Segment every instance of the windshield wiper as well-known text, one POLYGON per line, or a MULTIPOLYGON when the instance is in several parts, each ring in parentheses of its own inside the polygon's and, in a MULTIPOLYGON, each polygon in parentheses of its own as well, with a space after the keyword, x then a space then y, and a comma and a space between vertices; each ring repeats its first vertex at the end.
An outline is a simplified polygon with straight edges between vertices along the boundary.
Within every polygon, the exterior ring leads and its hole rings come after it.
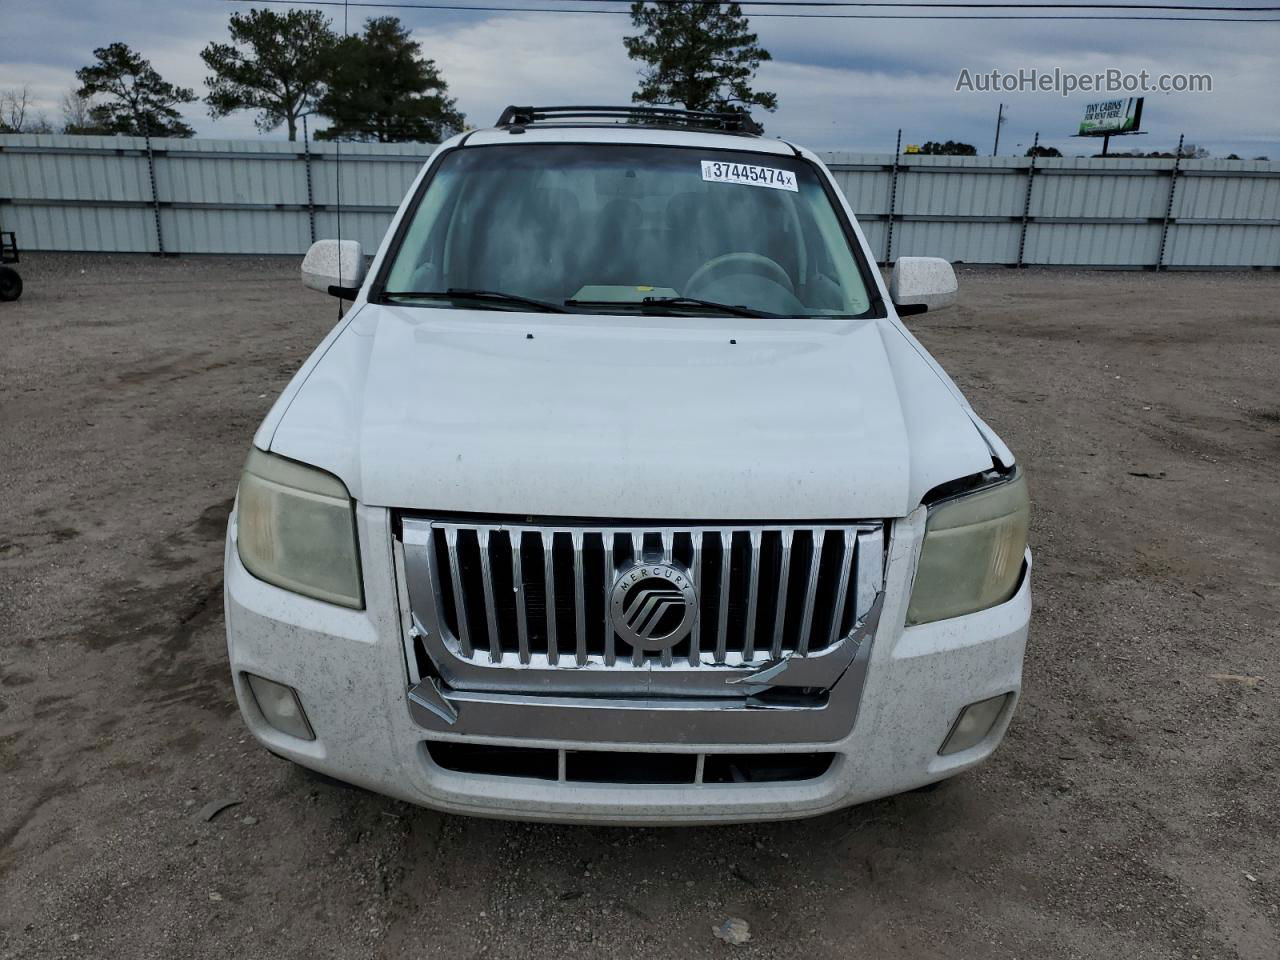
POLYGON ((588 301, 571 299, 564 302, 567 307, 637 307, 647 312, 656 312, 665 307, 689 308, 690 307, 721 311, 730 315, 744 317, 774 317, 778 315, 743 306, 689 297, 677 296, 673 297, 646 297, 639 301, 588 301))
POLYGON ((406 291, 384 292, 383 297, 389 299, 440 299, 473 301, 479 303, 508 304, 527 307, 540 312, 567 313, 564 308, 549 302, 498 291, 456 288, 450 288, 444 291, 406 291))

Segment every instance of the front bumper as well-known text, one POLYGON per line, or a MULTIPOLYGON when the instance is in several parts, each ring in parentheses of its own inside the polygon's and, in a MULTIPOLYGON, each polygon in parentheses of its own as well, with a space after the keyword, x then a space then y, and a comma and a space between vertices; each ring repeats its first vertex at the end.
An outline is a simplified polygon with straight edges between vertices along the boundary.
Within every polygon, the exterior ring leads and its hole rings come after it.
POLYGON ((227 540, 225 590, 228 649, 237 697, 249 731, 268 749, 312 769, 406 801, 456 813, 534 820, 645 824, 771 820, 809 816, 908 790, 949 776, 983 761, 1002 739, 1018 694, 1030 612, 1030 554, 1019 591, 1006 604, 972 615, 904 629, 905 611, 924 524, 924 510, 894 524, 880 622, 863 659, 862 688, 851 730, 820 742, 762 742, 758 733, 740 743, 698 743, 669 733, 661 743, 623 735, 626 717, 612 735, 585 709, 579 731, 561 730, 555 739, 450 733, 415 720, 409 701, 404 639, 403 584, 398 583, 388 511, 359 506, 357 520, 365 578, 366 610, 350 610, 295 595, 256 579, 243 568, 234 547, 234 515, 227 540), (563 782, 453 772, 433 764, 424 745, 429 738, 556 749, 697 753, 833 752, 836 762, 819 778, 795 782, 666 785, 563 782), (247 686, 246 672, 295 688, 317 737, 307 742, 281 733, 267 723, 247 686), (986 739, 964 752, 939 757, 939 748, 964 705, 1008 692, 1014 695, 986 739))

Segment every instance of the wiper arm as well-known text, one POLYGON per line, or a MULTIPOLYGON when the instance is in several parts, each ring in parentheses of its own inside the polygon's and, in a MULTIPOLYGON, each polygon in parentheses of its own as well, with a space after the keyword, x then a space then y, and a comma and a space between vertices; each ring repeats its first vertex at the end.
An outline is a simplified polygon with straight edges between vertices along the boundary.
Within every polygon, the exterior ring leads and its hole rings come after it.
POLYGON ((384 298, 393 299, 433 299, 466 300, 482 303, 508 304, 528 307, 539 312, 567 313, 564 308, 549 302, 498 291, 456 288, 450 288, 444 291, 399 291, 382 293, 384 298))
POLYGON ((722 310, 732 315, 746 317, 772 317, 777 315, 740 305, 736 305, 703 299, 680 296, 674 297, 647 297, 641 302, 646 305, 667 305, 722 310))
POLYGON ((595 301, 571 299, 564 301, 567 307, 584 307, 588 308, 621 307, 638 308, 646 312, 658 312, 664 307, 693 307, 721 311, 730 315, 745 317, 776 317, 777 315, 742 306, 694 298, 678 296, 674 297, 647 297, 638 301, 618 300, 603 300, 595 301))

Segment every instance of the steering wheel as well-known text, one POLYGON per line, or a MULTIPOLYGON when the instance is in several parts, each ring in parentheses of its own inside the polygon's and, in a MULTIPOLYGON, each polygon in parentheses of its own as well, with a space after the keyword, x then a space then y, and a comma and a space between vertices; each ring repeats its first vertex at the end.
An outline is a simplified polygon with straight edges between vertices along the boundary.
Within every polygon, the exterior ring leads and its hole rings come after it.
POLYGON ((764 277, 783 286, 791 295, 795 294, 793 282, 783 267, 773 260, 763 255, 747 252, 733 252, 716 257, 704 263, 691 275, 685 286, 685 294, 690 295, 714 274, 718 273, 723 275, 747 273, 764 277))

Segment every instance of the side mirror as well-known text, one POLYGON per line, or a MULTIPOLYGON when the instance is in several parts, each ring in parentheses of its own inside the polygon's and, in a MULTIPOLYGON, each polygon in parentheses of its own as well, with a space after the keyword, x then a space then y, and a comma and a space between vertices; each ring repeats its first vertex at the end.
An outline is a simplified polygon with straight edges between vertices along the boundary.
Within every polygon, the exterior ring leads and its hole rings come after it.
POLYGON ((893 268, 889 282, 889 292, 900 316, 921 313, 946 307, 954 302, 958 287, 954 271, 950 263, 944 259, 929 257, 900 257, 893 268))
POLYGON ((309 288, 354 301, 363 281, 366 269, 361 245, 358 241, 329 239, 313 242, 301 265, 302 282, 309 288))

